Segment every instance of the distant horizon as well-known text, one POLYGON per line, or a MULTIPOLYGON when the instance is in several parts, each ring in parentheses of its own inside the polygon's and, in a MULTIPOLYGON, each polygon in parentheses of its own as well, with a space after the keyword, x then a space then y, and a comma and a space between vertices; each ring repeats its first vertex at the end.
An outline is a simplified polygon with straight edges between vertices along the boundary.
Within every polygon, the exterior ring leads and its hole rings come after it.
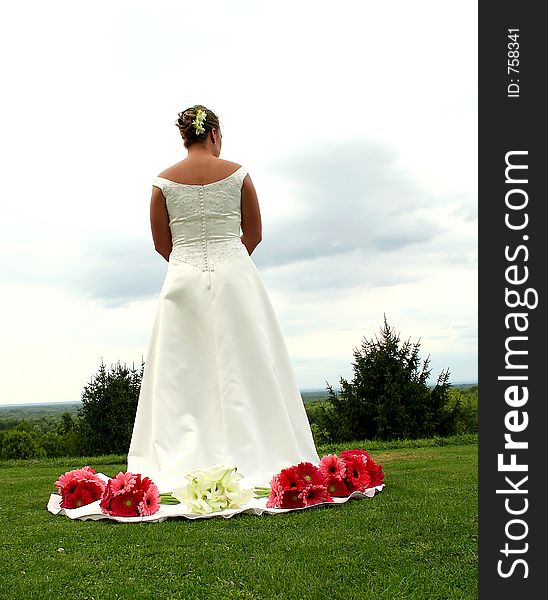
MULTIPOLYGON (((58 404, 64 404, 68 405, 82 403, 81 399, 76 400, 70 400, 46 401, 11 403, 4 403, 0 402, 0 409, 3 408, 31 406, 45 406, 58 404)), ((478 380, 463 380, 461 381, 450 382, 452 386, 465 385, 478 385, 478 380)), ((324 388, 301 388, 300 393, 319 392, 326 392, 328 388, 322 387, 324 388)), ((334 391, 339 391, 340 387, 333 386, 334 391)))
POLYGON ((101 363, 139 366, 146 359, 168 264, 154 248, 150 224, 150 203, 153 177, 188 156, 175 122, 180 111, 198 102, 215 110, 223 126, 222 159, 244 166, 255 184, 264 236, 251 257, 271 303, 299 388, 314 389, 352 376, 355 349, 378 336, 386 321, 403 342, 416 340, 434 378, 449 368, 452 380, 478 379, 478 104, 477 44, 473 43, 478 3, 409 5, 401 0, 395 3, 352 2, 351 16, 327 3, 314 3, 313 20, 307 3, 292 3, 290 18, 273 3, 214 3, 211 38, 203 45, 203 28, 191 26, 178 36, 180 22, 188 22, 188 8, 183 2, 170 5, 168 20, 162 4, 147 3, 129 12, 125 3, 71 4, 70 10, 46 6, 38 19, 29 19, 27 2, 11 3, 1 42, 11 51, 7 78, 17 93, 5 94, 2 138, 7 149, 4 198, 17 198, 28 175, 29 143, 37 156, 31 176, 40 193, 26 194, 24 202, 7 202, 0 218, 0 289, 3 301, 0 358, 0 402, 25 403, 77 400, 101 363), (199 73, 215 73, 217 77, 200 77, 199 87, 178 76, 181 58, 199 46, 199 73), (26 103, 44 83, 49 91, 40 98, 40 112, 48 116, 38 137, 26 103), (219 65, 245 65, 255 84, 244 92, 234 84, 234 70, 219 65), (391 25, 367 27, 367 45, 374 51, 362 86, 364 23, 391 25), (84 227, 74 213, 76 192, 78 205, 86 207, 84 227), (85 113, 86 136, 74 128, 85 113), (231 34, 235 23, 245 28, 246 36, 231 34), (63 167, 63 186, 58 185, 59 164, 63 167), (62 50, 69 32, 70 52, 62 50), (463 31, 473 42, 463 43, 463 31), (405 101, 393 104, 405 92, 405 101))

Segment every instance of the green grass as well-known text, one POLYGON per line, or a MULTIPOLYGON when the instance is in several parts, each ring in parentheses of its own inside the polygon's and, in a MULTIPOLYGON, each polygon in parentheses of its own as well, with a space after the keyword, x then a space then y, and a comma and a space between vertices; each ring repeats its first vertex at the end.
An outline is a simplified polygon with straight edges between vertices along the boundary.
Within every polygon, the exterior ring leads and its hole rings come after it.
POLYGON ((281 599, 432 600, 477 598, 477 435, 457 438, 416 442, 358 443, 318 448, 320 454, 352 447, 364 447, 384 468, 386 489, 371 499, 353 500, 336 507, 321 507, 279 515, 239 515, 229 519, 216 518, 192 521, 172 518, 160 523, 122 524, 109 521, 74 521, 47 513, 46 504, 56 478, 66 470, 88 464, 111 476, 127 467, 122 456, 75 459, 48 459, 32 461, 0 461, 1 599, 86 599, 90 600, 141 599, 281 599))

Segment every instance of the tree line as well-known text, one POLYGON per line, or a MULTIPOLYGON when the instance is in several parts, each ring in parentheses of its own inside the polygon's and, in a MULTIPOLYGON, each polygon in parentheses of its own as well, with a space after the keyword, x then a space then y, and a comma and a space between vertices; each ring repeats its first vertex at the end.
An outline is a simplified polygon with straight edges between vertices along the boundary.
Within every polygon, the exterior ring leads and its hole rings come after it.
POLYGON ((402 341, 394 328, 390 326, 385 318, 379 335, 371 339, 363 338, 361 347, 353 349, 353 380, 340 379, 340 391, 336 392, 328 382, 328 400, 306 407, 316 443, 329 443, 362 440, 399 440, 446 436, 463 433, 476 433, 478 428, 478 387, 474 386, 465 391, 451 389, 449 368, 438 374, 436 385, 428 385, 431 373, 429 357, 422 361, 420 357, 420 342, 402 341))
MULTIPOLYGON (((448 369, 440 373, 434 386, 428 385, 431 372, 429 357, 422 361, 419 355, 420 342, 402 341, 385 319, 379 335, 371 339, 363 339, 360 347, 353 350, 352 380, 340 379, 340 389, 336 392, 328 382, 326 400, 309 402, 305 406, 316 444, 364 440, 383 440, 408 439, 478 432, 478 386, 465 390, 451 389, 448 369)), ((0 429, 0 459, 72 456, 91 456, 128 453, 145 363, 138 368, 117 362, 109 368, 102 362, 99 369, 82 391, 81 404, 76 413, 64 412, 52 430, 41 432, 32 422, 25 420, 0 429)))
POLYGON ((30 421, 25 419, 9 428, 0 429, 0 458, 4 459, 73 456, 95 456, 107 454, 125 454, 129 447, 144 367, 144 362, 139 368, 128 366, 119 362, 109 368, 101 361, 98 371, 84 388, 81 397, 82 403, 75 416, 67 410, 62 414, 57 425, 51 430, 43 433, 30 421))

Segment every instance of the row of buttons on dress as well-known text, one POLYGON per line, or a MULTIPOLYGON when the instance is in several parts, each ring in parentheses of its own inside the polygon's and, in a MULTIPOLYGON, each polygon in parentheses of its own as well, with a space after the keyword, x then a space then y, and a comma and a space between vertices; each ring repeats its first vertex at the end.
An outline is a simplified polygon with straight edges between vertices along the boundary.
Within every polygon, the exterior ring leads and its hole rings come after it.
POLYGON ((205 271, 208 267, 207 252, 207 248, 205 236, 206 225, 205 221, 205 217, 204 196, 203 187, 199 187, 200 205, 200 210, 202 222, 201 233, 202 246, 204 259, 204 269, 205 271))
POLYGON ((209 281, 208 288, 211 289, 211 271, 214 269, 209 267, 208 260, 207 244, 206 235, 206 221, 205 210, 204 195, 204 191, 203 186, 199 188, 200 203, 200 207, 202 222, 201 232, 202 248, 203 252, 204 264, 203 271, 207 270, 208 272, 209 281))

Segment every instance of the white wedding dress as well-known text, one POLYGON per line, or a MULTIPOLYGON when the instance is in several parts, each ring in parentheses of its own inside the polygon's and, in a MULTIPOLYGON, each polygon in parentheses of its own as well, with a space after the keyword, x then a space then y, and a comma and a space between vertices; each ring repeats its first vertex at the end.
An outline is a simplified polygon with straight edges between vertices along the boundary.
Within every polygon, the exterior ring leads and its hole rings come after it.
MULTIPOLYGON (((151 478, 161 493, 170 492, 186 484, 185 475, 194 469, 205 469, 220 464, 236 468, 243 477, 241 487, 269 486, 272 477, 282 469, 306 461, 317 465, 319 460, 304 407, 274 311, 260 277, 240 238, 240 204, 242 183, 247 173, 243 166, 231 175, 219 181, 204 185, 181 184, 157 176, 152 183, 163 191, 169 216, 173 245, 166 276, 159 298, 147 354, 126 469, 151 478)), ((161 504, 159 510, 152 515, 128 517, 106 515, 100 507, 100 500, 75 508, 61 508, 61 495, 52 492, 46 508, 53 514, 84 520, 111 519, 122 522, 158 522, 173 517, 192 519, 218 516, 228 518, 243 512, 257 515, 284 513, 296 509, 266 508, 267 499, 253 497, 241 507, 203 514, 194 512, 184 504, 161 504)), ((352 498, 371 497, 384 488, 382 484, 362 492, 354 491, 347 497, 335 497, 329 505, 340 504, 352 498)), ((97 473, 106 483, 108 475, 97 473)))
POLYGON ((305 461, 317 464, 319 460, 304 407, 277 319, 257 269, 240 239, 241 189, 247 170, 242 166, 225 179, 204 185, 181 184, 158 176, 152 182, 161 190, 166 200, 173 245, 166 276, 159 298, 147 354, 128 458, 128 471, 150 477, 163 493, 184 484, 184 475, 192 470, 222 464, 235 467, 250 485, 268 486, 273 475, 283 468, 305 461))

